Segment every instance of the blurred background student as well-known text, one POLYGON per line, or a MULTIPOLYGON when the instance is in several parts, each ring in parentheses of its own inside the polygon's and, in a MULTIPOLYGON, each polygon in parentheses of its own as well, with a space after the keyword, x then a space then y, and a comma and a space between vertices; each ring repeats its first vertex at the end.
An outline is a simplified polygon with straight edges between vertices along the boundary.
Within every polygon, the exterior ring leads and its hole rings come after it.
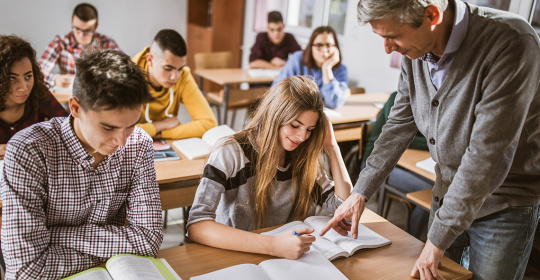
POLYGON ((273 69, 281 69, 285 64, 289 55, 301 49, 293 35, 284 31, 285 26, 283 22, 283 18, 280 12, 276 11, 268 12, 267 32, 258 33, 255 43, 251 49, 251 54, 249 59, 250 63, 250 68, 273 69))
POLYGON ((98 13, 95 7, 86 3, 82 3, 77 5, 74 9, 71 20, 72 31, 63 36, 57 35, 48 46, 41 58, 39 63, 45 76, 45 81, 52 85, 66 88, 71 86, 75 72, 75 61, 80 58, 82 53, 86 51, 109 49, 113 49, 120 50, 116 42, 111 38, 96 32, 98 25, 98 13), (61 74, 53 73, 55 66, 58 66, 61 74))
POLYGON ((36 59, 36 55, 35 51, 27 41, 15 36, 0 36, 0 144, 6 144, 13 135, 19 131, 36 123, 44 121, 54 117, 67 116, 68 114, 49 91, 45 84, 42 73, 36 59))
POLYGON ((313 76, 319 88, 326 106, 333 109, 342 106, 345 102, 348 92, 348 79, 347 68, 343 65, 338 41, 336 33, 332 27, 328 26, 322 26, 315 29, 312 34, 305 50, 296 52, 292 54, 278 76, 271 85, 273 86, 286 77, 297 75, 313 76))

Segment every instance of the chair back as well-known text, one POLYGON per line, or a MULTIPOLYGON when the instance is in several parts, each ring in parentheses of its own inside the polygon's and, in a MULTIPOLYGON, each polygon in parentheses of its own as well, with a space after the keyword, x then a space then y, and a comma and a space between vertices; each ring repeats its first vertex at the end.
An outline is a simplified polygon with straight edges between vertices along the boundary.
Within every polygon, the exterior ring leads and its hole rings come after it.
POLYGON ((231 52, 212 52, 208 53, 197 53, 194 55, 195 67, 197 69, 211 69, 228 68, 232 68, 232 56, 231 52))

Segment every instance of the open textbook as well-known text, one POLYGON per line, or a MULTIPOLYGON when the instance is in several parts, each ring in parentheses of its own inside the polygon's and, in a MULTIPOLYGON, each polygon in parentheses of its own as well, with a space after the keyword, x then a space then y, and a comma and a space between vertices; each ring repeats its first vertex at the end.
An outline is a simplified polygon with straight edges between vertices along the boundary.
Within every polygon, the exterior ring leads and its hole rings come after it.
POLYGON ((321 252, 328 260, 333 260, 340 257, 348 257, 352 255, 357 251, 361 249, 374 248, 380 247, 391 243, 391 241, 378 234, 361 224, 358 225, 358 239, 353 239, 350 233, 346 236, 343 236, 333 230, 328 231, 323 237, 319 236, 319 232, 324 228, 331 217, 327 216, 313 216, 305 219, 304 222, 298 221, 294 221, 286 224, 278 228, 261 234, 270 235, 275 236, 295 229, 306 228, 311 228, 315 230, 313 234, 316 238, 316 241, 312 244, 311 248, 321 252))
POLYGON ((319 252, 315 251, 309 251, 297 260, 283 259, 274 259, 263 261, 259 265, 251 264, 242 264, 233 266, 202 275, 190 278, 193 280, 217 280, 225 279, 248 280, 254 279, 261 280, 296 280, 300 279, 321 280, 341 280, 348 279, 336 267, 319 252))
POLYGON ((128 254, 120 254, 109 259, 106 264, 106 269, 99 267, 86 270, 71 276, 63 279, 68 280, 181 280, 177 273, 172 269, 165 259, 140 256, 128 254))
POLYGON ((173 145, 189 159, 203 158, 209 155, 211 151, 212 147, 218 140, 222 138, 236 133, 236 132, 226 125, 221 125, 208 130, 201 138, 190 138, 174 141, 173 145))

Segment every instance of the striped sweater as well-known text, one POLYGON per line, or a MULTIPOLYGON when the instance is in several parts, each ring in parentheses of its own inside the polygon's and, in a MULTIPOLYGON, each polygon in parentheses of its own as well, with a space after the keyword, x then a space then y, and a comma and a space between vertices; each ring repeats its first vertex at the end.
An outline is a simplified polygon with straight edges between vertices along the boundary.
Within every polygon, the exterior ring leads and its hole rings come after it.
MULTIPOLYGON (((255 189, 255 165, 250 159, 255 151, 250 144, 241 144, 233 140, 215 150, 210 156, 196 193, 194 202, 191 209, 187 226, 205 220, 212 220, 236 228, 249 231, 256 229, 254 218, 255 213, 254 208, 250 203, 250 195, 255 189)), ((278 167, 276 178, 273 182, 273 190, 264 227, 274 226, 289 222, 289 216, 293 208, 292 173, 290 169, 290 156, 285 161, 284 167, 278 167)), ((317 198, 308 212, 308 216, 315 215, 317 205, 328 211, 333 213, 337 207, 341 204, 342 200, 334 194, 334 183, 324 174, 318 177, 316 184, 322 194, 317 198)))

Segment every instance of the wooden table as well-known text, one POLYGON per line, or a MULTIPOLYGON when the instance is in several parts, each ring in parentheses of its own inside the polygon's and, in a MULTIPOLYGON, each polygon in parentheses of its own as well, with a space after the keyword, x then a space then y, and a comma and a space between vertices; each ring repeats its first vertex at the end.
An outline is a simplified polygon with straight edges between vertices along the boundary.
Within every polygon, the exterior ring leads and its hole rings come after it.
POLYGON ((263 77, 251 77, 248 73, 249 69, 233 68, 228 68, 226 69, 198 69, 193 72, 198 78, 199 88, 203 89, 202 88, 203 84, 203 79, 205 79, 220 85, 224 86, 224 95, 221 115, 222 113, 221 119, 223 123, 227 123, 227 111, 229 98, 229 94, 230 86, 243 83, 248 83, 252 84, 261 83, 271 83, 275 77, 271 77, 267 76, 263 77))
MULTIPOLYGON (((433 181, 435 181, 436 178, 435 174, 418 167, 416 165, 417 162, 424 160, 430 157, 429 151, 416 150, 412 149, 407 149, 398 162, 398 165, 410 171, 420 175, 433 181)), ((429 211, 430 211, 432 199, 432 188, 424 190, 408 193, 407 193, 405 197, 417 205, 429 211)))
POLYGON ((376 117, 380 110, 380 109, 374 106, 375 103, 385 103, 389 97, 389 94, 385 93, 368 93, 366 94, 355 94, 348 97, 343 107, 331 110, 338 114, 330 114, 328 117, 333 124, 335 136, 337 141, 340 142, 356 140, 360 140, 362 138, 363 130, 363 124, 376 117))
POLYGON ((68 103, 70 98, 72 97, 72 90, 64 89, 66 90, 57 91, 53 91, 51 92, 60 104, 68 103))
POLYGON ((164 210, 190 206, 192 205, 197 187, 202 176, 204 167, 207 159, 198 159, 190 160, 176 149, 172 144, 173 140, 168 140, 168 142, 175 151, 180 155, 181 159, 179 160, 155 162, 156 177, 160 188, 160 194, 163 211, 164 210))
MULTIPOLYGON (((333 264, 350 279, 408 279, 413 267, 423 248, 423 243, 366 208, 361 219, 362 224, 391 240, 392 244, 384 247, 357 252, 351 257, 334 260, 333 264)), ((257 264, 272 257, 264 255, 238 252, 214 248, 198 244, 192 244, 168 249, 160 250, 157 256, 165 259, 178 274, 183 279, 207 273, 234 265, 245 263, 252 263, 257 264)), ((472 278, 472 273, 444 256, 440 270, 445 279, 468 279, 472 278)))

